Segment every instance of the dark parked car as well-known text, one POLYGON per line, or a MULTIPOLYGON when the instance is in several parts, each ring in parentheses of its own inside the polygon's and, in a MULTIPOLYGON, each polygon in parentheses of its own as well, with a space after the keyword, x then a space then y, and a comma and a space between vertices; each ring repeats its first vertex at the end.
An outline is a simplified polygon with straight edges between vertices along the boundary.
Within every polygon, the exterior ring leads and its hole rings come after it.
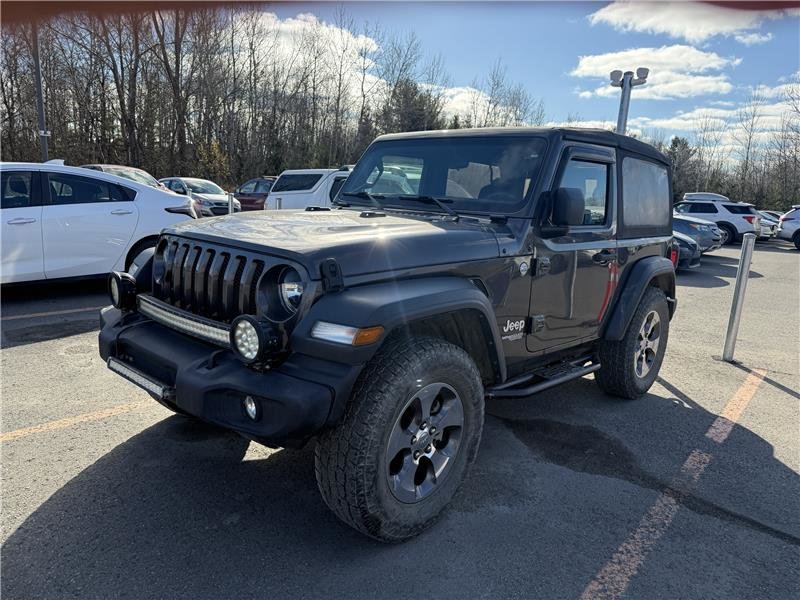
POLYGON ((629 399, 642 397, 656 380, 666 349, 670 320, 676 308, 674 267, 670 259, 672 228, 670 161, 650 145, 608 131, 581 129, 489 128, 382 135, 368 147, 329 207, 263 212, 192 221, 163 231, 154 253, 129 273, 112 273, 109 284, 113 305, 101 311, 100 353, 112 371, 143 388, 167 408, 214 423, 269 446, 301 445, 316 437, 315 472, 323 500, 342 521, 377 540, 396 542, 416 535, 434 523, 453 497, 475 459, 483 431, 485 398, 523 398, 590 373, 604 392, 629 399), (378 194, 384 172, 396 178, 399 169, 411 188, 378 194))
POLYGON ((243 211, 264 210, 265 201, 277 177, 271 176, 264 176, 247 181, 236 189, 234 196, 240 203, 243 211))
POLYGON ((687 236, 691 237, 700 247, 701 253, 708 253, 721 247, 724 235, 716 223, 684 215, 673 215, 673 230, 687 236))
POLYGON ((674 238, 678 244, 679 250, 679 254, 677 262, 675 266, 676 270, 699 268, 701 259, 701 251, 700 247, 695 240, 688 236, 675 231, 674 238))

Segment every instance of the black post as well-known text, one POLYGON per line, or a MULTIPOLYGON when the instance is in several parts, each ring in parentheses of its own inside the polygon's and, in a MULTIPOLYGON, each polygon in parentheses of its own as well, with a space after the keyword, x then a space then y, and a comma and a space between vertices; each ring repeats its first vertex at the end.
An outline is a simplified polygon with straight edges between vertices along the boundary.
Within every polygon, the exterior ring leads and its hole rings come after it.
POLYGON ((39 127, 38 135, 39 135, 42 157, 42 161, 47 163, 48 159, 48 141, 49 133, 46 128, 46 123, 43 97, 42 80, 39 53, 38 30, 36 22, 34 22, 32 32, 32 42, 34 69, 37 98, 38 123, 39 127))

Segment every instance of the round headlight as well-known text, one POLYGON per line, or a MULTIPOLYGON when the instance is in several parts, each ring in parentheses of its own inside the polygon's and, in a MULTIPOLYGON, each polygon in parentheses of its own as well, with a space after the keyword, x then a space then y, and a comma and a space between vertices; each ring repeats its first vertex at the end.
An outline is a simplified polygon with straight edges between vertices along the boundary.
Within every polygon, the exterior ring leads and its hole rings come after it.
POLYGON ((136 301, 136 281, 134 277, 128 273, 114 272, 110 272, 108 280, 108 292, 112 303, 114 307, 122 310, 131 310, 135 307, 136 301))
POLYGON ((110 288, 110 295, 112 303, 115 307, 119 306, 120 295, 118 279, 111 277, 109 286, 110 288))
POLYGON ((279 289, 281 302, 286 310, 290 313, 295 313, 300 304, 304 290, 304 286, 298 272, 294 269, 290 267, 283 271, 279 280, 279 289))
POLYGON ((231 329, 231 341, 232 345, 238 354, 247 362, 252 362, 257 358, 262 348, 262 333, 259 325, 252 317, 246 316, 239 316, 233 323, 231 329))

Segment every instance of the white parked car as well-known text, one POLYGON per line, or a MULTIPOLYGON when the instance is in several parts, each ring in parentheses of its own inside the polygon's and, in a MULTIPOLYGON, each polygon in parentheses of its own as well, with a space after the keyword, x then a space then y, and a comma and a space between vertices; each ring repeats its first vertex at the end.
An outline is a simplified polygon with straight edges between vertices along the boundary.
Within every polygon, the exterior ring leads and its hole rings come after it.
POLYGON ((342 169, 298 169, 283 171, 273 185, 265 202, 264 210, 277 209, 303 209, 310 206, 329 207, 351 171, 342 169))
POLYGON ((793 205, 792 209, 780 217, 778 234, 778 238, 793 242, 796 248, 800 251, 800 205, 793 205))
POLYGON ((778 220, 774 219, 772 215, 764 211, 758 211, 759 215, 761 216, 759 240, 768 240, 776 237, 778 230, 778 220))
POLYGON ((141 252, 154 245, 161 229, 192 217, 186 200, 168 192, 103 172, 49 163, 0 163, 0 205, 1 231, 0 282, 6 283, 104 274, 114 270, 125 270, 141 252))
MULTIPOLYGON (((174 193, 189 197, 194 210, 201 216, 217 216, 229 213, 228 195, 220 186, 209 180, 185 177, 170 177, 161 179, 158 181, 174 193)), ((234 198, 233 203, 234 212, 241 212, 241 203, 234 198)))
POLYGON ((732 201, 726 197, 718 194, 703 192, 685 193, 683 200, 674 206, 675 212, 715 222, 723 233, 723 244, 731 244, 740 240, 743 234, 752 233, 761 236, 761 218, 758 212, 752 204, 732 201))

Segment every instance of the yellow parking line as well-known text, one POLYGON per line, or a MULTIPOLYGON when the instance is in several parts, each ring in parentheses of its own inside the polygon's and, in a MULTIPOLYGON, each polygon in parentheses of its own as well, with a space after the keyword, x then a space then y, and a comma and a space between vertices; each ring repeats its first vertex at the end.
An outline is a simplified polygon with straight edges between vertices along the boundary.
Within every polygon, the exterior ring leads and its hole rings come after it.
POLYGON ((150 401, 140 401, 120 405, 111 408, 56 420, 41 424, 19 429, 13 431, 0 433, 0 442, 10 441, 26 437, 33 434, 40 433, 67 428, 80 424, 104 419, 136 410, 154 404, 150 401))
MULTIPOLYGON (((695 448, 689 455, 670 489, 663 491, 628 538, 622 543, 611 558, 589 583, 581 595, 581 600, 616 600, 624 594, 631 580, 641 567, 650 551, 668 529, 676 514, 683 498, 697 482, 713 458, 712 454, 695 448)), ((730 399, 721 414, 710 426, 704 437, 721 444, 725 441, 753 397, 766 374, 765 370, 757 369, 752 371, 730 399)))
POLYGON ((85 312, 98 311, 104 307, 102 306, 96 306, 98 307, 93 307, 70 309, 55 311, 34 313, 22 315, 2 316, 1 321, 8 321, 42 317, 57 316, 85 312))

